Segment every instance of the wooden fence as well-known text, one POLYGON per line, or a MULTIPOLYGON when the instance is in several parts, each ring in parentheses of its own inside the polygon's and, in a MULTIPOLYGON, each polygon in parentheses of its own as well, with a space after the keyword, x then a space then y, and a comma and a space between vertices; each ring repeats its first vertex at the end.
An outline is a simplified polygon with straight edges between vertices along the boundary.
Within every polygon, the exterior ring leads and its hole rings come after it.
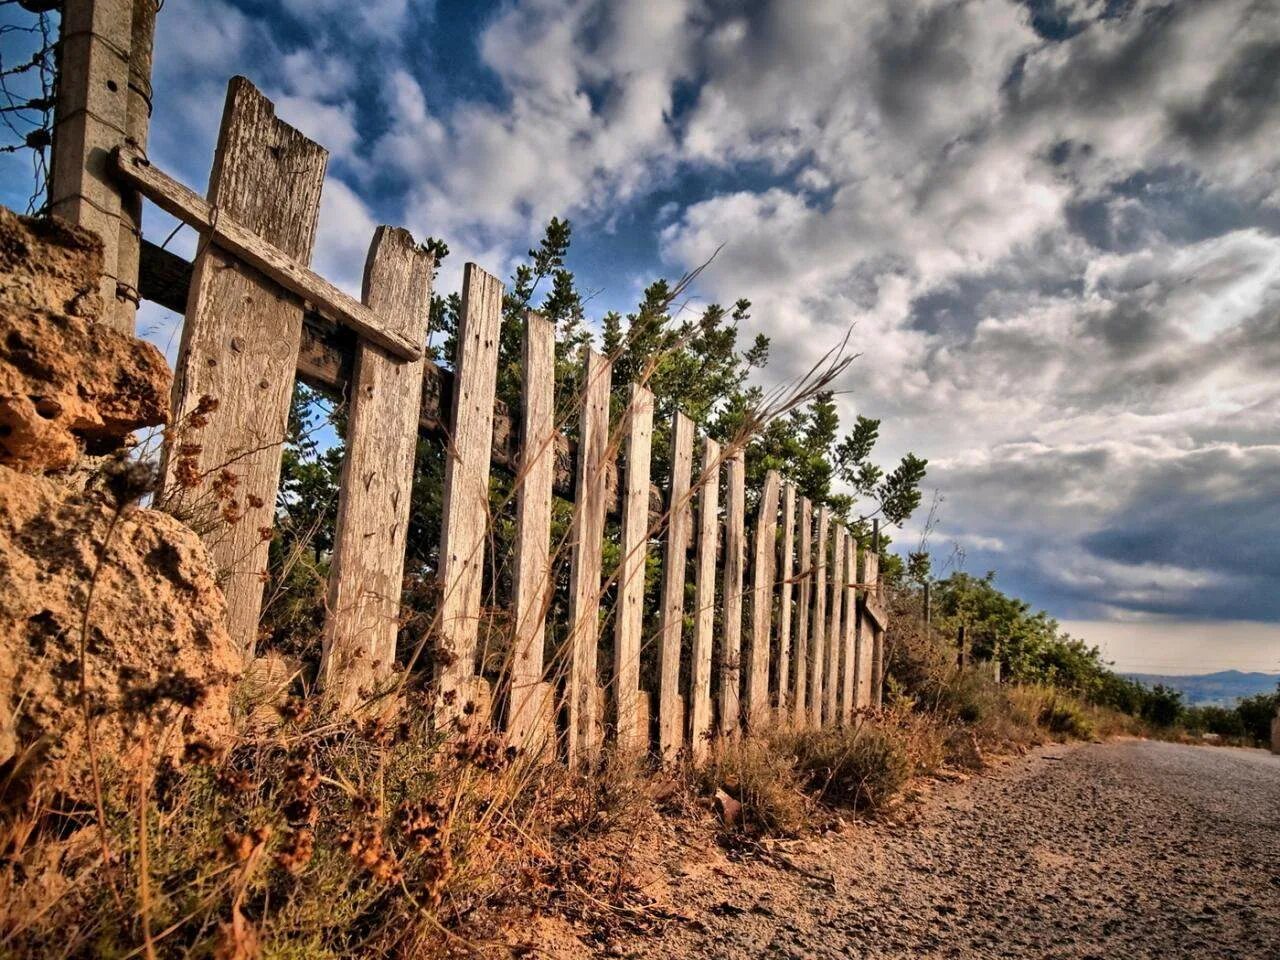
MULTIPOLYGON (((416 440, 423 433, 446 442, 434 679, 440 720, 491 708, 488 686, 477 670, 491 469, 509 470, 518 476, 509 700, 500 719, 515 741, 536 749, 556 743, 570 764, 590 761, 609 737, 629 752, 654 748, 661 758, 704 757, 709 739, 778 724, 825 726, 851 722, 855 710, 880 701, 885 626, 876 551, 860 550, 852 535, 770 471, 748 519, 743 449, 696 436, 693 421, 677 411, 671 424, 668 489, 657 493, 649 483, 655 398, 644 384, 614 385, 609 357, 585 350, 576 443, 561 435, 553 418, 554 329, 534 313, 525 323, 519 423, 495 399, 504 285, 473 262, 465 266, 453 370, 444 370, 425 358, 433 260, 402 228, 378 227, 369 250, 359 302, 309 270, 327 152, 276 117, 273 105, 247 80, 235 77, 229 87, 207 195, 202 197, 150 164, 139 140, 108 129, 75 130, 75 117, 57 128, 56 169, 91 168, 95 189, 113 193, 113 209, 133 209, 142 195, 200 232, 199 252, 191 265, 147 243, 107 264, 121 299, 133 290, 185 313, 163 472, 189 514, 209 513, 208 550, 224 578, 229 627, 250 660, 254 655, 290 399, 298 379, 347 398, 349 413, 329 582, 320 684, 335 707, 358 711, 392 671, 400 612, 416 440), (568 641, 563 660, 549 668, 545 640, 552 593, 551 507, 555 493, 571 499, 568 641), (609 682, 601 684, 602 545, 609 513, 620 515, 620 548, 609 682), (645 559, 650 550, 662 550, 656 691, 641 690, 645 559), (628 400, 620 423, 610 423, 610 396, 619 391, 628 400), (692 619, 687 686, 681 674, 686 618, 692 619), (690 574, 695 596, 692 610, 685 603, 690 574)), ((154 7, 153 0, 71 0, 67 22, 111 24, 113 57, 119 53, 129 8, 154 7)), ((59 96, 75 102, 74 84, 97 84, 101 56, 66 66, 59 96)), ((70 194, 54 205, 72 216, 102 207, 101 197, 70 194)), ((131 326, 131 310, 112 321, 131 326)))

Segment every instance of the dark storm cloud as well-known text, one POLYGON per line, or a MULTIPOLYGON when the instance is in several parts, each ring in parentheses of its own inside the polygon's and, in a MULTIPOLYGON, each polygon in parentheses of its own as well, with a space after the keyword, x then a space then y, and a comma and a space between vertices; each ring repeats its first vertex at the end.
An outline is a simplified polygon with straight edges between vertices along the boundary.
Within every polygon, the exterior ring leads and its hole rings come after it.
MULTIPOLYGON (((1197 149, 1227 149, 1250 140, 1280 114, 1280 39, 1254 41, 1243 45, 1224 67, 1221 73, 1193 103, 1171 110, 1172 129, 1197 149)), ((1275 9, 1267 2, 1256 6, 1260 20, 1268 9, 1275 15, 1275 9)))

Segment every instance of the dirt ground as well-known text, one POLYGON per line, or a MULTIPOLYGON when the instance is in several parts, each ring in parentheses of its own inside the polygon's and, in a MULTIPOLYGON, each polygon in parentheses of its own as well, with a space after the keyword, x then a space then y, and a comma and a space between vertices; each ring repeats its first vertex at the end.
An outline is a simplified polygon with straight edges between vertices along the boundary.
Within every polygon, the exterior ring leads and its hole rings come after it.
POLYGON ((1280 757, 1258 751, 1131 741, 1044 748, 966 780, 928 782, 892 823, 852 824, 818 839, 774 844, 768 854, 737 855, 709 845, 690 854, 687 838, 667 837, 671 854, 645 882, 668 916, 649 933, 588 937, 541 944, 552 955, 694 958, 824 957, 1213 958, 1280 958, 1280 757))

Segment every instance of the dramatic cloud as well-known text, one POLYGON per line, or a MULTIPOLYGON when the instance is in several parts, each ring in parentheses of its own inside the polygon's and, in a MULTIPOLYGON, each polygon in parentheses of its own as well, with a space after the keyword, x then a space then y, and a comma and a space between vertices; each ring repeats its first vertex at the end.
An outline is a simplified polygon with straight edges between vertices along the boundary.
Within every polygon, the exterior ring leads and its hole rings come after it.
MULTIPOLYGON (((794 378, 851 327, 861 357, 842 386, 843 413, 881 416, 886 457, 911 449, 931 459, 930 480, 944 497, 932 543, 941 564, 957 542, 971 570, 999 569, 1002 582, 1059 615, 1095 621, 1229 619, 1280 622, 1280 153, 1280 0, 922 0, 751 0, 521 0, 492 6, 388 0, 359 5, 291 0, 270 13, 248 0, 169 0, 160 18, 152 156, 198 186, 205 181, 227 76, 245 72, 276 100, 280 114, 332 150, 316 262, 327 274, 353 288, 374 223, 397 222, 451 244, 443 288, 467 257, 504 274, 552 214, 572 216, 582 250, 574 264, 601 306, 622 306, 646 278, 686 271, 721 250, 698 284, 705 299, 753 299, 752 328, 775 338, 768 381, 794 378)), ((919 527, 898 534, 911 547, 919 527)))

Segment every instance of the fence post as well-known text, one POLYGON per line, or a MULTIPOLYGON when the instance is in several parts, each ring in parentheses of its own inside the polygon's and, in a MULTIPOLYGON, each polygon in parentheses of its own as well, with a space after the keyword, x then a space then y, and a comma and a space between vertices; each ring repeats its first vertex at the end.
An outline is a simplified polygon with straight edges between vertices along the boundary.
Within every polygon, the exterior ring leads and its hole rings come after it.
POLYGON ((545 625, 553 588, 550 551, 552 492, 556 460, 554 410, 555 370, 555 324, 530 311, 525 316, 522 364, 522 420, 520 456, 517 475, 516 536, 513 594, 515 638, 507 728, 511 741, 531 755, 545 750, 554 727, 553 685, 544 679, 545 625))
POLYGON ((923 620, 927 628, 931 623, 931 584, 927 579, 923 585, 923 620))
MULTIPOLYGON (((222 579, 230 634, 251 658, 257 633, 287 420, 295 379, 303 316, 303 304, 255 271, 244 269, 235 257, 204 241, 195 262, 174 382, 173 427, 166 436, 166 489, 175 490, 175 505, 192 513, 194 521, 207 528, 205 543, 222 579), (219 403, 202 430, 187 430, 206 396, 219 403)), ((230 81, 209 187, 209 202, 301 264, 310 261, 327 158, 327 151, 275 117, 274 106, 243 77, 230 81)))
POLYGON ((790 670, 793 580, 794 574, 795 494, 795 486, 787 482, 783 488, 781 558, 779 577, 781 582, 779 605, 777 690, 776 708, 778 717, 790 720, 789 674, 790 670))
POLYGON ((844 527, 838 524, 834 526, 832 540, 832 567, 830 591, 830 620, 826 644, 826 661, 824 683, 825 700, 823 713, 825 725, 834 726, 839 722, 838 704, 840 649, 843 638, 842 612, 844 591, 844 527))
POLYGON ((693 435, 693 423, 682 412, 676 411, 670 436, 671 440, 666 549, 664 555, 660 613, 660 631, 659 744, 660 756, 664 762, 673 762, 683 745, 683 712, 679 699, 679 683, 686 558, 689 534, 688 522, 693 435))
POLYGON ((584 351, 584 381, 580 420, 569 590, 570 600, 569 670, 565 697, 568 707, 568 761, 571 767, 585 766, 598 756, 602 724, 598 671, 599 608, 601 592, 601 556, 605 517, 606 468, 609 445, 609 417, 612 368, 609 359, 587 347, 584 351))
POLYGON ((770 644, 777 544, 778 505, 780 477, 776 470, 768 470, 760 496, 755 533, 751 630, 748 656, 747 713, 748 728, 759 732, 767 722, 769 715, 769 672, 770 644))
POLYGON ((800 730, 808 725, 809 711, 807 693, 810 628, 810 602, 812 590, 812 565, 813 561, 811 547, 812 523, 812 506, 807 497, 800 497, 799 563, 798 568, 799 585, 797 609, 798 621, 794 647, 794 686, 793 705, 795 726, 800 730))
POLYGON ((618 745, 623 751, 634 754, 644 752, 648 739, 648 730, 640 727, 638 705, 646 558, 648 547, 648 515, 654 397, 651 390, 631 383, 627 417, 625 480, 622 510, 613 678, 618 745))
POLYGON ((740 701, 742 646, 742 620, 745 544, 745 458, 740 450, 726 460, 726 491, 724 557, 722 573, 722 616, 721 683, 719 710, 720 732, 725 737, 735 736, 739 731, 741 710, 740 701))
POLYGON ((812 631, 810 646, 810 703, 810 723, 815 728, 822 728, 823 691, 823 678, 825 663, 826 608, 828 548, 828 537, 830 521, 830 509, 824 505, 819 510, 815 548, 815 570, 811 627, 812 631))
POLYGON ((716 441, 708 437, 703 440, 703 463, 699 483, 697 551, 695 574, 695 601, 693 642, 691 655, 690 712, 691 755, 696 763, 706 757, 712 730, 711 691, 711 674, 715 612, 715 587, 719 524, 719 490, 721 447, 716 441))
MULTIPOLYGON (((883 705, 883 690, 885 678, 884 669, 884 631, 874 624, 871 628, 872 638, 872 706, 879 708, 883 705)), ((868 557, 867 587, 868 593, 878 601, 880 597, 879 573, 880 524, 878 519, 873 521, 872 536, 872 551, 868 557)))
MULTIPOLYGON (((362 689, 387 677, 395 659, 424 363, 395 360, 379 347, 363 341, 358 344, 351 382, 346 450, 340 478, 334 541, 330 566, 320 679, 328 697, 343 710, 355 709, 362 689)), ((424 343, 428 332, 434 256, 416 244, 408 231, 382 226, 376 230, 366 261, 363 282, 363 302, 415 340, 424 343)))
POLYGON ((473 263, 465 264, 461 305, 456 334, 455 385, 443 485, 439 575, 441 594, 438 616, 437 675, 441 722, 464 713, 480 714, 487 706, 488 691, 483 679, 475 675, 489 511, 489 480, 503 284, 473 263))
POLYGON ((98 234, 104 242, 103 275, 100 287, 103 304, 102 321, 122 332, 133 333, 137 300, 141 199, 135 190, 123 187, 110 174, 110 151, 128 141, 145 150, 149 123, 151 55, 157 4, 154 0, 65 0, 59 38, 57 92, 49 188, 50 212, 98 234))
POLYGON ((840 721, 847 726, 851 722, 856 696, 856 636, 857 602, 856 586, 857 578, 857 543, 851 532, 846 531, 844 538, 844 556, 845 584, 843 589, 845 609, 845 614, 841 644, 842 649, 840 701, 840 721))

